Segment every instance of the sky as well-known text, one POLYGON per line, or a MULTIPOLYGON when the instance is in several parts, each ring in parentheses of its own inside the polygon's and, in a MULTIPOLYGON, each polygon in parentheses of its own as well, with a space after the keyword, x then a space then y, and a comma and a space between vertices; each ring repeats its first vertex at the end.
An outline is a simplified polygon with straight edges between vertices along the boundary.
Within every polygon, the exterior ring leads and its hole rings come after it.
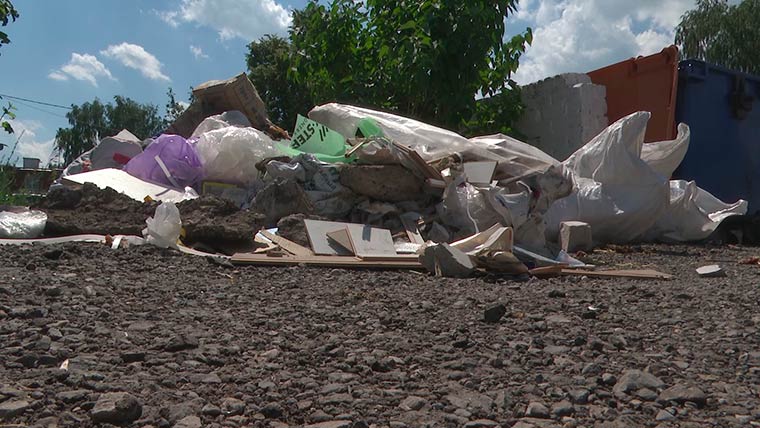
MULTIPOLYGON (((27 1, 13 0, 21 18, 2 29, 10 36, 11 44, 0 47, 0 96, 7 95, 66 106, 99 99, 107 103, 116 95, 125 95, 139 102, 156 104, 163 113, 168 88, 172 88, 180 101, 187 101, 191 87, 208 80, 229 78, 245 70, 246 44, 266 34, 287 34, 291 10, 303 8, 307 0, 130 0, 27 1)), ((694 7, 696 0, 521 0, 516 14, 507 19, 508 36, 532 27, 535 40, 521 60, 520 68, 514 78, 521 85, 565 72, 585 72, 636 56, 656 53, 673 42, 675 27, 685 11, 694 7)), ((40 158, 44 166, 51 156, 56 129, 68 126, 64 109, 5 98, 1 102, 15 104, 17 118, 11 122, 17 132, 13 135, 0 134, 0 142, 9 146, 0 152, 0 160, 6 160, 13 144, 22 132, 14 157, 40 158)))

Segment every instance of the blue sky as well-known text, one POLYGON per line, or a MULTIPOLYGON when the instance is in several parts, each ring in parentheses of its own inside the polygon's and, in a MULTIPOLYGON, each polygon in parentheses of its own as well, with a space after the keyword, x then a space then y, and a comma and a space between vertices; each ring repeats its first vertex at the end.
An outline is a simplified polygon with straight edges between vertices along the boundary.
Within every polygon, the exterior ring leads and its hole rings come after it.
MULTIPOLYGON (((163 112, 167 88, 172 87, 181 100, 186 100, 190 87, 208 80, 227 78, 245 70, 245 44, 267 33, 286 34, 290 10, 304 7, 306 0, 132 0, 25 1, 14 0, 21 18, 4 28, 13 42, 0 48, 0 93, 63 105, 78 104, 98 98, 109 102, 114 95, 126 95, 138 101, 156 104, 163 112)), ((516 78, 521 83, 528 83, 562 72, 587 71, 637 55, 657 52, 672 42, 674 28, 683 12, 694 6, 694 0, 521 0, 518 14, 508 20, 509 32, 514 33, 530 25, 534 30, 534 46, 528 49, 516 78)), ((38 157, 45 165, 51 152, 56 129, 67 126, 65 110, 5 99, 17 106, 16 136, 0 135, 0 143, 11 144, 23 129, 27 130, 15 153, 20 157, 38 157)), ((0 155, 1 160, 10 149, 6 148, 0 155)))

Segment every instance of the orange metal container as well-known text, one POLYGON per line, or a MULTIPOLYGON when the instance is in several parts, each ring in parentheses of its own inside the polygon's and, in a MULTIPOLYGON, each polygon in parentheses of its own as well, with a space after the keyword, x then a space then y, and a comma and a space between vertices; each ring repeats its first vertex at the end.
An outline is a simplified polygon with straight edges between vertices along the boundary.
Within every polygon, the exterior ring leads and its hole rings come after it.
POLYGON ((649 111, 652 115, 647 128, 645 141, 650 142, 674 139, 676 134, 675 113, 678 76, 678 48, 674 45, 663 49, 660 53, 644 57, 633 58, 588 73, 593 83, 606 86, 607 112, 608 120, 610 124, 625 116, 637 111, 649 111))

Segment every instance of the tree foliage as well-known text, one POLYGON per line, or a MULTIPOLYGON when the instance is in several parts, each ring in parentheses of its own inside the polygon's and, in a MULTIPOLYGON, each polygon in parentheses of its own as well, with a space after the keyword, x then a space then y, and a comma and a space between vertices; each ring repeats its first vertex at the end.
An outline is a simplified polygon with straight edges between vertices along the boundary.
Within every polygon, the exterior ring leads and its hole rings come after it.
POLYGON ((732 6, 726 0, 698 0, 696 8, 684 14, 676 30, 676 43, 680 45, 684 57, 699 59, 741 71, 760 74, 760 0, 744 0, 732 6))
POLYGON ((165 106, 166 112, 162 122, 164 129, 174 123, 177 119, 184 111, 186 107, 182 103, 178 102, 171 86, 167 91, 167 103, 165 106))
POLYGON ((272 121, 287 128, 293 128, 298 113, 305 114, 313 105, 308 89, 289 77, 291 65, 291 46, 288 40, 279 36, 267 35, 260 39, 249 44, 246 59, 250 79, 257 89, 262 99, 268 107, 268 113, 272 121))
POLYGON ((151 104, 141 104, 128 98, 120 96, 114 96, 114 103, 103 104, 99 99, 79 105, 72 105, 72 109, 66 116, 71 127, 58 129, 55 139, 56 144, 64 158, 64 163, 68 164, 82 153, 92 148, 100 138, 117 134, 123 129, 127 129, 139 138, 143 139, 151 136, 161 131, 163 124, 162 118, 158 114, 158 108, 151 104))
POLYGON ((327 5, 311 0, 304 9, 294 12, 289 47, 284 39, 269 38, 249 45, 249 65, 254 83, 260 91, 269 92, 268 85, 279 89, 272 96, 263 96, 272 111, 291 121, 295 114, 307 109, 306 104, 336 101, 392 111, 451 129, 463 131, 506 131, 521 109, 511 76, 517 69, 520 57, 532 40, 531 29, 505 41, 505 18, 516 10, 517 1, 477 0, 465 2, 449 0, 365 0, 334 0, 327 5), (487 103, 476 103, 477 93, 495 98, 487 103), (287 94, 287 103, 277 98, 281 93, 287 94), (279 54, 264 57, 274 50, 279 54))
MULTIPOLYGON (((0 0, 0 26, 5 26, 9 24, 9 22, 14 22, 19 17, 19 13, 14 7, 10 0, 0 0)), ((10 40, 5 32, 0 31, 0 46, 10 43, 10 40)))

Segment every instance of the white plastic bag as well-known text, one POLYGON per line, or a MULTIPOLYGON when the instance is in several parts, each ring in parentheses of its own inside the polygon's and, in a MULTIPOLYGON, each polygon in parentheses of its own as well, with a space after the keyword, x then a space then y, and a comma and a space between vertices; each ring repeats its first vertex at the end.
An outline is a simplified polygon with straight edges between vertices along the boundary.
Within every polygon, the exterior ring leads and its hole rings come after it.
POLYGON ((637 112, 618 120, 563 162, 575 175, 575 189, 571 195, 555 202, 546 214, 547 228, 550 238, 556 239, 561 221, 582 221, 591 225, 595 242, 604 243, 625 243, 640 239, 669 208, 669 181, 640 158, 647 124, 650 117, 649 112, 637 112))
POLYGON ((147 242, 161 248, 178 248, 177 242, 180 236, 182 224, 179 211, 175 204, 171 202, 163 202, 157 207, 153 217, 148 218, 146 221, 147 226, 142 232, 143 236, 146 238, 147 242))
POLYGON ((0 211, 0 238, 9 239, 33 239, 39 237, 43 232, 46 225, 47 215, 43 212, 35 210, 25 210, 20 212, 0 211))
POLYGON ((236 110, 232 110, 221 114, 208 117, 201 122, 195 129, 190 138, 198 137, 207 132, 231 126, 244 128, 253 126, 244 114, 236 110))
POLYGON ((694 181, 689 182, 682 180, 670 180, 670 206, 664 215, 659 218, 656 224, 648 234, 648 240, 658 240, 674 242, 695 241, 705 239, 710 236, 724 219, 730 216, 747 214, 748 201, 740 200, 732 204, 726 204, 708 192, 698 187, 694 181))
POLYGON ((250 187, 255 181, 258 175, 256 164, 265 158, 283 155, 277 148, 274 142, 265 134, 253 128, 241 128, 230 126, 203 133, 197 144, 198 153, 204 166, 205 180, 222 182, 250 187))
POLYGON ((670 178, 675 170, 680 164, 688 151, 690 138, 690 129, 686 124, 682 123, 678 125, 678 134, 675 140, 647 143, 643 145, 641 153, 641 159, 645 161, 648 165, 665 178, 670 178))

